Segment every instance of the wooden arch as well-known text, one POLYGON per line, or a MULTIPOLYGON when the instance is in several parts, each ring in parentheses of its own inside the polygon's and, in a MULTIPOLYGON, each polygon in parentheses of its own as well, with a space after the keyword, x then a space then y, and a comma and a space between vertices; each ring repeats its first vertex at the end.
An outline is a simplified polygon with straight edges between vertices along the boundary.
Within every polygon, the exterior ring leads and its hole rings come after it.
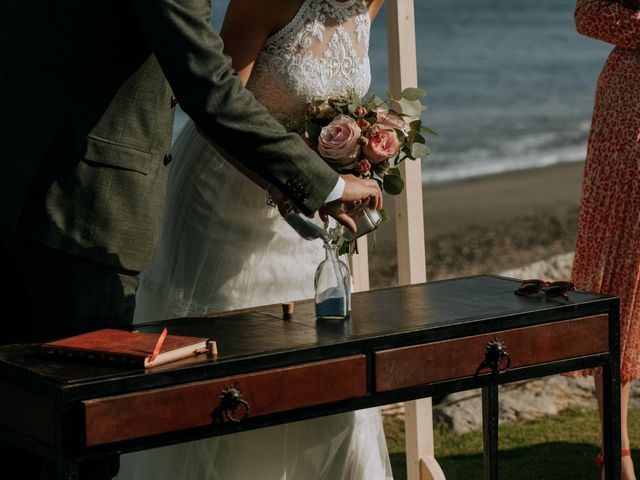
MULTIPOLYGON (((401 168, 405 183, 405 190, 395 200, 395 217, 398 263, 398 280, 399 286, 426 282, 426 262, 422 191, 421 161, 419 160, 404 163, 401 168)), ((389 78, 390 90, 397 97, 403 88, 418 86, 415 27, 414 0, 386 0, 389 78)), ((419 400, 405 403, 405 437, 408 480, 444 480, 444 475, 434 456, 434 447, 431 397, 419 400)), ((360 239, 358 245, 360 254, 352 258, 352 268, 356 291, 369 290, 369 278, 366 237, 360 239)))

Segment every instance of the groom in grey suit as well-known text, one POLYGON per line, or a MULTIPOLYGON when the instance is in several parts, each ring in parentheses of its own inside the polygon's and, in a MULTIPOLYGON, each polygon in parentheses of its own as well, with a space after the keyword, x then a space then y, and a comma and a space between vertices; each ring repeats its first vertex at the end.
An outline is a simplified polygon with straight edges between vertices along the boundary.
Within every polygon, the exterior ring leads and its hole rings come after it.
MULTIPOLYGON (((210 29, 211 0, 49 0, 43 3, 8 0, 0 3, 0 89, 4 94, 0 107, 0 150, 4 172, 0 179, 0 256, 15 290, 4 290, 4 307, 25 300, 0 330, 0 343, 44 340, 106 327, 130 327, 139 272, 151 263, 159 239, 168 167, 172 161, 170 146, 174 110, 178 102, 202 133, 234 158, 283 192, 303 213, 311 214, 327 203, 341 222, 346 220, 338 210, 341 201, 366 200, 379 208, 382 196, 375 182, 338 176, 294 134, 287 133, 245 89, 222 52, 222 40, 210 29)), ((105 462, 86 464, 83 478, 109 478, 110 473, 105 462)), ((23 463, 21 478, 30 478, 23 463)), ((0 458, 5 469, 9 459, 0 458)), ((0 453, 10 451, 0 444, 0 453)))

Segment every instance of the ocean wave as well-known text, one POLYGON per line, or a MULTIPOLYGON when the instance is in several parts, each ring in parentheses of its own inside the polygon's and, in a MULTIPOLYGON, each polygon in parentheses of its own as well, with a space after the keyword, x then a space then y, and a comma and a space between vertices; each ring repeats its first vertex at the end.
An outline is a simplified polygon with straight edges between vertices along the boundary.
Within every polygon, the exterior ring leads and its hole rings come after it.
MULTIPOLYGON (((444 157, 432 162, 428 158, 423 161, 422 168, 422 184, 431 185, 459 181, 483 176, 492 175, 514 171, 546 167, 559 164, 583 161, 586 155, 586 141, 578 144, 560 146, 549 149, 519 149, 504 149, 508 151, 498 152, 483 148, 471 149, 465 152, 448 152, 444 157)), ((518 146, 536 145, 535 141, 531 138, 520 141, 518 146)), ((434 160, 438 157, 435 153, 434 160)))

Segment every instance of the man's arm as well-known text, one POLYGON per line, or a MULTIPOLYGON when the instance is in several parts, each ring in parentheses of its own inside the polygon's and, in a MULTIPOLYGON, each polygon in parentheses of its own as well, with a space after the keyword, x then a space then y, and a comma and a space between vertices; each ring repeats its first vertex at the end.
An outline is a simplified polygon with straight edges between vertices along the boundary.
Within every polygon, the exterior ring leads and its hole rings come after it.
POLYGON ((324 204, 325 200, 336 184, 338 175, 294 133, 288 133, 246 89, 231 67, 229 58, 222 53, 222 42, 207 23, 209 2, 205 0, 133 0, 132 5, 144 32, 183 110, 190 116, 201 131, 242 164, 262 177, 282 191, 306 214, 311 214, 324 204))

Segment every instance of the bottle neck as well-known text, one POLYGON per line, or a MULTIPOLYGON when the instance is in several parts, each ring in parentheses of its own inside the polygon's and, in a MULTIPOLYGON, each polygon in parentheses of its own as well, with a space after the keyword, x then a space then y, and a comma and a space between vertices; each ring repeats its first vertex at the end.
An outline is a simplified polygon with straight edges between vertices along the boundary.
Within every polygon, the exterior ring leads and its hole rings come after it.
POLYGON ((329 260, 333 259, 337 259, 338 255, 337 254, 337 245, 332 243, 324 243, 325 255, 325 259, 329 260))

